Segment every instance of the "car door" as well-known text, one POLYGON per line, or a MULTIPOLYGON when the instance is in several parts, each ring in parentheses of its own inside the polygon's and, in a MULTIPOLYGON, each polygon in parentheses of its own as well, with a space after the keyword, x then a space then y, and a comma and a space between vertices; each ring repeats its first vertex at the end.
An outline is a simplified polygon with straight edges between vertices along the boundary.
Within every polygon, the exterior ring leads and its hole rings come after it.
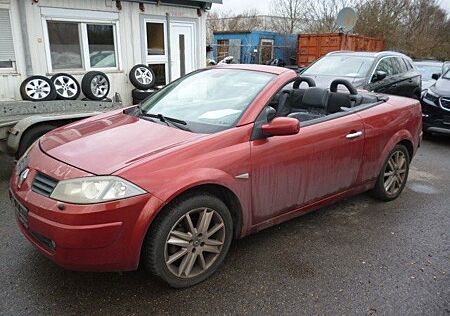
POLYGON ((420 98, 420 93, 422 90, 422 81, 421 74, 418 70, 414 68, 411 62, 405 58, 401 58, 405 66, 404 71, 405 81, 403 94, 402 95, 413 98, 420 98))
POLYGON ((376 66, 372 76, 371 81, 368 85, 367 90, 372 91, 389 94, 399 95, 402 88, 402 80, 404 79, 399 72, 398 64, 394 57, 382 57, 378 62, 377 66, 376 66), (386 77, 381 80, 376 80, 375 75, 377 71, 381 71, 386 73, 386 77))
POLYGON ((363 126, 360 117, 357 113, 343 114, 343 116, 301 127, 299 133, 295 135, 260 138, 251 141, 251 172, 252 194, 253 224, 257 224, 312 202, 341 191, 348 189, 356 184, 363 154, 364 134, 363 126))

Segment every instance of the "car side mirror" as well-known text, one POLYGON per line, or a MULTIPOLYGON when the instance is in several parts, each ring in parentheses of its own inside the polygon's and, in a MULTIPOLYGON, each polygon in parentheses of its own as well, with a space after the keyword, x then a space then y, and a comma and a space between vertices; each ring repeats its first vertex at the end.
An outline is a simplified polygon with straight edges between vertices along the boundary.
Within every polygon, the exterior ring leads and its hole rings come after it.
POLYGON ((285 117, 277 117, 267 123, 262 125, 261 128, 264 135, 268 137, 272 136, 276 136, 293 135, 298 133, 300 129, 300 123, 297 119, 293 118, 285 117))
POLYGON ((382 71, 376 71, 372 78, 372 82, 375 82, 380 81, 386 78, 387 74, 386 72, 382 71))
POLYGON ((439 73, 436 73, 432 74, 432 79, 434 80, 438 80, 440 78, 441 74, 439 73))

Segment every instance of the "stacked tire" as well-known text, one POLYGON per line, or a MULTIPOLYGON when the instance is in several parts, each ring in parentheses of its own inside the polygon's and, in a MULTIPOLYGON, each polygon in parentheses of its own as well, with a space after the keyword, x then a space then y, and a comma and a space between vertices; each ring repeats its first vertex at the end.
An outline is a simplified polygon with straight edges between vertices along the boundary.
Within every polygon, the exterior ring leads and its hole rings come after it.
POLYGON ((77 100, 82 91, 87 99, 96 101, 105 100, 110 90, 110 82, 107 76, 103 72, 95 71, 90 71, 83 76, 81 86, 73 76, 65 73, 58 73, 49 78, 37 75, 31 76, 25 79, 20 86, 20 92, 23 100, 32 101, 49 101, 57 99, 60 100, 77 100))
POLYGON ((137 104, 141 102, 153 94, 158 90, 154 88, 155 83, 156 79, 154 72, 151 68, 143 64, 138 64, 131 69, 129 73, 129 79, 135 88, 132 90, 132 94, 133 104, 137 104))

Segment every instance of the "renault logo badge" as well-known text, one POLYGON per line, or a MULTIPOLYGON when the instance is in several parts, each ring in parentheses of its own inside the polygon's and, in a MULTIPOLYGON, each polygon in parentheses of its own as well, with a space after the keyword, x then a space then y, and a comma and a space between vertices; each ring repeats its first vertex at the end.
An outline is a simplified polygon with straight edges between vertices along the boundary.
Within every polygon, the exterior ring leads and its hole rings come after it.
POLYGON ((29 168, 25 168, 27 169, 23 170, 19 176, 17 187, 20 189, 22 185, 26 179, 29 173, 29 168))

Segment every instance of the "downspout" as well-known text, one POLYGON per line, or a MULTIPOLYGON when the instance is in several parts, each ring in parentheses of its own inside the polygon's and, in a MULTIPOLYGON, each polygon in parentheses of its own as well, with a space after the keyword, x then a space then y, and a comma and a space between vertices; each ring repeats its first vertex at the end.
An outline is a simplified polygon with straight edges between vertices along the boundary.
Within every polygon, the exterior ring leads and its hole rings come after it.
MULTIPOLYGON (((26 11, 25 4, 26 6, 25 1, 17 1, 16 3, 18 10, 18 11, 20 18, 20 28, 22 39, 23 46, 24 50, 25 68, 24 78, 29 76, 29 75, 33 74, 30 51, 30 46, 27 27, 26 11)), ((17 51, 16 54, 18 53, 17 51)))
POLYGON ((168 78, 169 84, 172 80, 171 69, 172 65, 171 60, 171 49, 170 42, 171 44, 170 33, 170 17, 169 13, 166 13, 166 29, 167 37, 168 61, 168 78))

